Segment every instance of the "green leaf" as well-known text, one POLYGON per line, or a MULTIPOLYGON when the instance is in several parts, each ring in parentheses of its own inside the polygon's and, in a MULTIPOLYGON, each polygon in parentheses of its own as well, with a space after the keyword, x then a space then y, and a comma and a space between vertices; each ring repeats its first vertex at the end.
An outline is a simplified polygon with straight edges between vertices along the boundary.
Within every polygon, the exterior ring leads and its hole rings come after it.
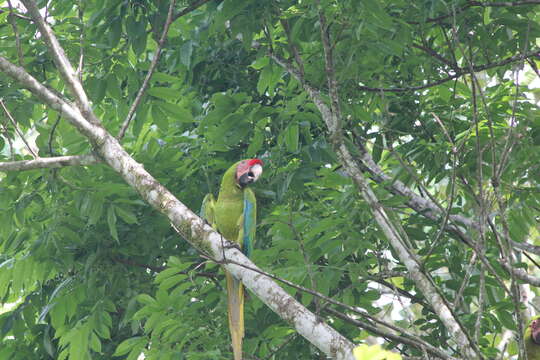
POLYGON ((113 238, 115 239, 118 244, 120 244, 120 242, 118 236, 116 225, 117 220, 115 212, 115 209, 113 205, 108 206, 107 217, 107 221, 109 228, 110 233, 113 238))
POLYGON ((113 48, 117 46, 119 42, 121 36, 122 26, 122 19, 117 17, 112 19, 114 20, 110 23, 111 25, 108 32, 107 33, 109 46, 113 47, 113 48))
POLYGON ((94 351, 94 352, 101 353, 101 342, 98 337, 94 332, 91 332, 90 339, 90 349, 94 351))
POLYGON ((297 123, 294 123, 289 125, 285 133, 285 143, 287 148, 289 152, 294 152, 298 151, 299 139, 299 127, 297 123))
POLYGON ((115 351, 112 356, 118 357, 126 354, 131 351, 133 347, 140 343, 140 342, 145 339, 141 337, 132 337, 121 342, 117 347, 115 351))
POLYGON ((146 305, 157 305, 157 304, 156 300, 149 295, 147 294, 138 294, 136 298, 138 302, 139 302, 146 305))
POLYGON ((135 214, 129 209, 116 204, 114 207, 115 212, 122 220, 128 224, 134 224, 138 222, 136 214, 135 214))
POLYGON ((175 101, 179 99, 180 95, 178 91, 174 89, 166 87, 155 87, 148 89, 147 93, 150 95, 154 96, 167 101, 175 101))
POLYGON ((269 60, 270 60, 268 56, 264 56, 255 60, 250 66, 256 70, 260 70, 267 66, 269 64, 269 60))
POLYGON ((191 60, 193 51, 193 47, 194 43, 192 40, 188 40, 183 44, 182 45, 180 49, 180 59, 181 63, 185 65, 189 70, 191 66, 191 60))
POLYGON ((108 95, 117 100, 121 100, 122 99, 122 95, 118 78, 113 74, 109 74, 107 78, 107 87, 106 87, 108 95))
POLYGON ((167 132, 168 126, 169 126, 168 117, 164 111, 162 110, 163 106, 160 106, 163 104, 157 104, 151 107, 152 117, 153 122, 157 125, 160 130, 164 132, 167 132))

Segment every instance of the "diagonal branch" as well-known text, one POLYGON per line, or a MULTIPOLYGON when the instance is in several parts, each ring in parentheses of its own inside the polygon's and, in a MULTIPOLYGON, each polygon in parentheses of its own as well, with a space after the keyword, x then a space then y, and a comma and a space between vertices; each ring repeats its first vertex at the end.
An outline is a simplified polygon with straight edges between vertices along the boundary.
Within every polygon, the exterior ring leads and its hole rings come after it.
POLYGON ((72 66, 49 25, 45 21, 40 12, 36 4, 33 0, 21 0, 30 14, 38 28, 52 55, 54 61, 63 79, 66 83, 72 94, 75 97, 77 105, 86 119, 94 124, 99 124, 99 121, 92 110, 90 102, 77 76, 76 70, 72 66))
POLYGON ((0 105, 4 111, 6 115, 11 122, 14 127, 15 130, 18 135, 24 143, 27 149, 35 159, 40 157, 35 153, 35 151, 34 150, 27 141, 23 134, 20 130, 15 120, 5 105, 2 99, 0 99, 0 105))
POLYGON ((145 78, 141 87, 138 92, 134 101, 128 112, 126 117, 117 136, 118 139, 122 139, 124 136, 128 128, 137 108, 140 103, 145 92, 148 87, 150 79, 152 76, 155 70, 161 54, 167 35, 170 25, 173 20, 173 12, 176 0, 171 0, 167 16, 159 42, 148 72, 145 78))
POLYGON ((184 239, 200 251, 219 261, 224 261, 223 266, 284 320, 296 328, 298 332, 327 355, 336 359, 353 360, 353 344, 330 326, 320 321, 318 317, 298 302, 272 280, 258 272, 245 270, 245 266, 259 269, 248 258, 204 221, 177 199, 125 151, 116 139, 100 126, 87 121, 79 110, 63 100, 22 69, 0 56, 0 70, 13 78, 52 108, 58 111, 93 144, 98 154, 130 185, 139 192, 142 198, 158 211, 165 215, 180 232, 184 239))

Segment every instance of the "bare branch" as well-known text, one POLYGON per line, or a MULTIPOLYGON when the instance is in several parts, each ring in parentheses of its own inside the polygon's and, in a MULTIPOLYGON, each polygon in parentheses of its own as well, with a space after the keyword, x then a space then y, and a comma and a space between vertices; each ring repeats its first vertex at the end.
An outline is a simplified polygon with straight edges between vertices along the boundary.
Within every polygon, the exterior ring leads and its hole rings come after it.
POLYGON ((9 11, 8 20, 12 26, 15 37, 18 59, 19 66, 23 66, 24 64, 24 60, 21 43, 20 39, 20 35, 18 29, 17 24, 15 19, 16 15, 14 12, 11 0, 8 0, 7 3, 8 3, 9 11))
MULTIPOLYGON (((18 18, 28 21, 32 21, 32 19, 31 18, 18 13, 12 13, 12 15, 18 18)), ((10 9, 6 10, 2 9, 0 9, 0 14, 1 14, 7 11, 10 11, 10 9)))
POLYGON ((101 161, 94 156, 95 155, 89 154, 88 155, 64 156, 45 158, 41 158, 34 160, 27 160, 8 162, 0 162, 0 171, 8 172, 15 171, 22 171, 38 169, 46 169, 59 168, 69 166, 83 166, 96 164, 101 161))
POLYGON ((11 122, 14 127, 14 128, 18 135, 24 143, 27 149, 35 159, 40 157, 35 153, 35 151, 34 150, 27 141, 25 137, 18 127, 17 123, 5 105, 2 99, 0 99, 0 105, 4 111, 6 115, 11 122))
POLYGON ((459 70, 459 66, 454 62, 448 60, 439 54, 434 50, 426 46, 417 44, 413 44, 412 46, 421 50, 427 53, 428 54, 454 70, 459 70))
MULTIPOLYGON (((463 68, 459 68, 459 71, 449 76, 427 84, 417 86, 405 87, 387 88, 364 86, 362 85, 357 87, 361 90, 372 92, 404 92, 421 90, 433 87, 455 79, 470 73, 469 69, 463 68)), ((531 58, 540 56, 540 52, 538 49, 529 53, 524 56, 520 54, 509 57, 498 62, 476 66, 473 66, 474 72, 478 72, 509 64, 518 61, 522 60, 522 57, 527 58, 531 58)))
POLYGON ((122 139, 126 132, 134 115, 137 108, 140 103, 145 92, 148 87, 150 79, 155 71, 157 64, 160 58, 161 52, 165 42, 170 25, 173 20, 173 12, 176 0, 171 0, 167 16, 159 42, 148 72, 145 78, 141 87, 138 92, 134 101, 128 112, 126 117, 117 136, 118 139, 122 139))
POLYGON ((529 275, 526 271, 520 268, 516 268, 501 260, 502 261, 500 261, 504 268, 515 275, 515 277, 526 283, 536 287, 540 287, 540 278, 529 275))
POLYGON ((0 124, 2 128, 2 133, 3 133, 5 138, 7 139, 9 148, 10 156, 13 160, 15 156, 12 140, 11 137, 10 138, 8 130, 6 126, 3 122, 0 124))

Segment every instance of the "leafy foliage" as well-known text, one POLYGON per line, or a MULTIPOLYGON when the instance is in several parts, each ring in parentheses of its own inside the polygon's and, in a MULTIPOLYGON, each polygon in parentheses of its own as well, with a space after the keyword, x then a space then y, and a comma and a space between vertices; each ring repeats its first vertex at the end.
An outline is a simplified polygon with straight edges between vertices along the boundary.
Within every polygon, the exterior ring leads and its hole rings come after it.
MULTIPOLYGON (((386 181, 366 172, 381 203, 410 239, 409 247, 418 254, 424 270, 454 309, 457 318, 487 358, 500 356, 498 346, 505 329, 516 333, 516 305, 529 306, 502 288, 517 282, 498 260, 516 256, 511 265, 534 274, 533 266, 507 240, 537 244, 540 209, 539 175, 540 127, 537 103, 539 17, 538 6, 447 1, 408 2, 397 0, 357 1, 256 1, 226 0, 208 2, 173 21, 155 73, 122 144, 126 150, 190 209, 198 209, 205 193, 216 193, 222 173, 238 159, 259 156, 265 160, 265 174, 255 189, 260 213, 253 262, 266 271, 405 328, 450 355, 460 357, 456 343, 410 277, 373 218, 372 212, 338 161, 319 111, 300 82, 268 55, 295 61, 295 53, 302 61, 301 75, 329 101, 319 10, 328 18, 346 142, 359 160, 365 149, 391 180, 386 181), (456 233, 444 231, 447 217, 428 218, 392 189, 397 179, 423 197, 429 195, 449 213, 483 223, 482 232, 460 226, 490 263, 484 264, 456 233)), ((147 359, 230 359, 223 275, 218 266, 204 260, 132 189, 104 164, 88 166, 0 173, 0 300, 16 304, 0 315, 0 359, 136 359, 142 351, 147 359)), ((117 134, 155 56, 169 5, 168 1, 95 0, 81 2, 59 1, 39 2, 73 65, 83 53, 82 83, 105 129, 117 134)), ((57 113, 1 74, 0 97, 25 137, 31 140, 41 157, 90 153, 93 147, 57 113)), ((12 13, 4 3, 0 13, 0 55, 21 66, 53 90, 68 93, 34 24, 16 6, 12 13)), ((253 295, 246 302, 246 355, 264 359, 309 359, 322 355, 253 295)), ((351 340, 362 341, 368 334, 353 323, 332 317, 327 307, 350 313, 295 287, 284 287, 307 307, 332 320, 331 325, 351 340)), ((7 117, 1 117, 0 160, 5 162, 32 158, 7 117)), ((423 351, 407 343, 388 340, 384 346, 406 356, 421 356, 423 351)), ((517 345, 511 344, 505 356, 517 355, 517 345)), ((180 1, 174 10, 177 14, 190 4, 180 1)))

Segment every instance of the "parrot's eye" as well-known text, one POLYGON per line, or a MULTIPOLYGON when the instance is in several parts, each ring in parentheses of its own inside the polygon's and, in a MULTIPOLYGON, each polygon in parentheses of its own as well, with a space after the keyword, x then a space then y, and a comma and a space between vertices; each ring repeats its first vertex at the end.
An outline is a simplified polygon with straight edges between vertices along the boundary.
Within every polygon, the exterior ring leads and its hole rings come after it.
POLYGON ((250 177, 254 177, 254 176, 253 172, 249 171, 251 172, 248 172, 248 176, 250 177))

